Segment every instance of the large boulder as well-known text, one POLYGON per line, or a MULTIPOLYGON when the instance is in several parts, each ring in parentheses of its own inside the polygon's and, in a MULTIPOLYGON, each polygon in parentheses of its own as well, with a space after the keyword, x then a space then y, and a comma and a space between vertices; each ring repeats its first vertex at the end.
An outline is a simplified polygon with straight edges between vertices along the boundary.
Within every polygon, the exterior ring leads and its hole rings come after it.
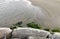
POLYGON ((13 34, 12 32, 13 37, 18 38, 20 38, 32 36, 42 37, 46 37, 49 33, 50 34, 49 32, 42 30, 30 28, 16 28, 18 29, 14 29, 13 34))
POLYGON ((0 38, 2 38, 4 36, 8 37, 6 38, 9 39, 11 31, 13 31, 9 28, 0 28, 0 38))
POLYGON ((53 32, 55 33, 50 35, 50 39, 60 39, 60 33, 58 32, 53 32))

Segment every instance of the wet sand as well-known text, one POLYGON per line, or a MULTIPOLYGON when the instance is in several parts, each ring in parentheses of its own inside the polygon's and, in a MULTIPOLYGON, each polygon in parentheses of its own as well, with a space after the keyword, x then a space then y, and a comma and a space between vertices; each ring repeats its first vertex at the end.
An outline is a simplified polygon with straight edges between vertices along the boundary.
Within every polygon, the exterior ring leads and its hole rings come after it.
POLYGON ((30 0, 32 3, 33 4, 35 5, 43 8, 43 10, 45 10, 48 15, 49 18, 48 21, 45 22, 48 22, 44 24, 47 26, 51 26, 56 27, 60 27, 60 0, 30 0))

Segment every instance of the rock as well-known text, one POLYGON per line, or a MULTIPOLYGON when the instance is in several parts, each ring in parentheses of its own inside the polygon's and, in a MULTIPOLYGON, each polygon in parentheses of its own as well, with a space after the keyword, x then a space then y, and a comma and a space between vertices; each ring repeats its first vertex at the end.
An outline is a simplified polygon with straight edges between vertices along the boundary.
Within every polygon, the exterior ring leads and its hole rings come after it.
POLYGON ((50 39, 60 39, 60 33, 56 32, 55 33, 50 35, 50 39))
POLYGON ((29 36, 29 39, 44 39, 42 38, 46 39, 44 37, 40 37, 34 36, 29 36))
POLYGON ((19 38, 11 38, 14 39, 21 39, 19 38))
POLYGON ((8 39, 10 36, 10 34, 12 30, 9 28, 0 28, 0 38, 2 38, 5 34, 7 38, 8 39))
POLYGON ((41 37, 45 37, 49 34, 51 34, 49 32, 42 30, 30 28, 16 28, 18 29, 14 29, 13 34, 12 32, 13 37, 18 38, 26 37, 33 36, 41 37))

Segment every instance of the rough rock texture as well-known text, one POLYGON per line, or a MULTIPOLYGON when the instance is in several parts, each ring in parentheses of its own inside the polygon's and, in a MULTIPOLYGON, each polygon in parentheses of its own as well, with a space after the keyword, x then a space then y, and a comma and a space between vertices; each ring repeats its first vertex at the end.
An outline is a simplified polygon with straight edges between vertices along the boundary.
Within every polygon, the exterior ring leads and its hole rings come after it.
POLYGON ((14 39, 21 39, 19 38, 11 38, 14 39))
POLYGON ((12 30, 9 28, 0 28, 0 38, 2 38, 4 36, 8 37, 6 38, 8 39, 10 36, 10 34, 12 30))
MULTIPOLYGON (((29 39, 43 39, 44 38, 45 39, 47 35, 51 34, 50 33, 46 31, 37 29, 29 28, 17 28, 16 30, 15 28, 12 34, 12 39, 22 39, 23 37, 23 39, 27 37, 29 39)), ((12 30, 11 30, 8 28, 0 28, 0 39, 3 39, 3 36, 5 38, 6 36, 6 39, 10 39, 10 34, 12 30)))
POLYGON ((45 37, 49 34, 51 34, 49 32, 42 30, 30 28, 19 28, 15 29, 13 33, 13 37, 17 38, 18 37, 19 38, 32 36, 43 37, 47 38, 45 37))
POLYGON ((55 33, 50 35, 50 39, 60 39, 60 33, 59 32, 55 32, 55 33))

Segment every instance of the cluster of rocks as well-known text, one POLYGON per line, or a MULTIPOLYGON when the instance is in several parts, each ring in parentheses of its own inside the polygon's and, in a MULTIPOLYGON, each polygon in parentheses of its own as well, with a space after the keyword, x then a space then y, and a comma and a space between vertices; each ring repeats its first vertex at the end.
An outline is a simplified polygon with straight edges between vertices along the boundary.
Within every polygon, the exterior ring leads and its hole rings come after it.
POLYGON ((10 38, 12 30, 9 28, 0 28, 0 39, 41 39, 39 38, 44 39, 49 37, 49 39, 55 39, 53 38, 60 39, 60 33, 56 33, 52 35, 51 33, 50 35, 50 32, 42 30, 30 28, 20 28, 14 29, 13 33, 12 34, 12 38, 10 38))

